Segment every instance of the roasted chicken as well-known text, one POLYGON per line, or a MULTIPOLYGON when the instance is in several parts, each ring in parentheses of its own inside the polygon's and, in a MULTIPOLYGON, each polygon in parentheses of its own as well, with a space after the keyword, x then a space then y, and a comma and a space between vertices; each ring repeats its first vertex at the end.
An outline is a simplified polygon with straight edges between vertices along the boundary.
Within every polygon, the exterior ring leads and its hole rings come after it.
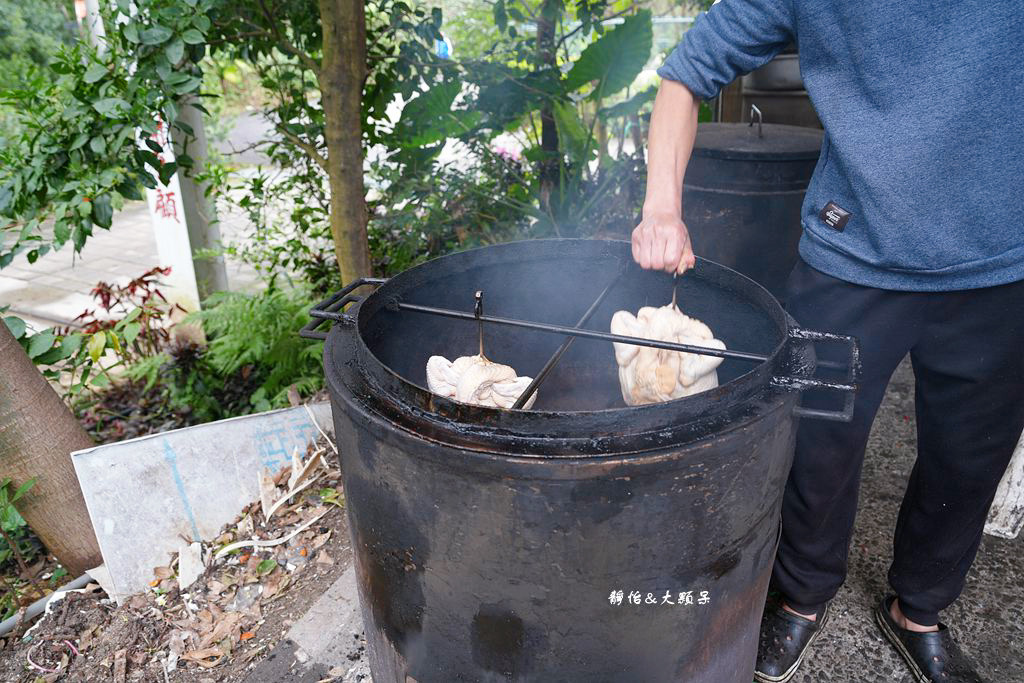
MULTIPOLYGON (((623 398, 627 405, 640 405, 666 401, 698 393, 718 386, 717 368, 724 359, 715 357, 616 342, 613 343, 623 398)), ((663 307, 642 307, 635 316, 627 311, 617 311, 611 319, 611 332, 615 334, 721 349, 726 345, 716 338, 703 322, 685 315, 673 303, 663 307)))
MULTIPOLYGON (((529 377, 520 377, 512 367, 493 362, 481 355, 459 357, 453 363, 440 355, 429 357, 426 368, 428 389, 434 393, 460 402, 489 407, 510 408, 533 380, 529 377)), ((532 406, 536 398, 536 392, 523 407, 527 409, 532 406)))

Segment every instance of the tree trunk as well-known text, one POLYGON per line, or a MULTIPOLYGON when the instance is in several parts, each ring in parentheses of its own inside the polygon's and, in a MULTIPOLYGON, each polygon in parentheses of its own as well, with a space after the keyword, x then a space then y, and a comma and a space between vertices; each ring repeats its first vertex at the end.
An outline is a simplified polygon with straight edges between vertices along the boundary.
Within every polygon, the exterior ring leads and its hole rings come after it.
POLYGON ((82 427, 25 353, 6 326, 0 321, 0 477, 10 477, 15 488, 35 476, 39 479, 17 504, 18 510, 43 543, 74 577, 101 564, 102 560, 70 456, 70 452, 95 446, 82 427))
MULTIPOLYGON (((546 103, 541 109, 540 115, 541 123, 541 148, 543 152, 539 170, 541 210, 553 215, 551 196, 559 182, 559 140, 552 103, 546 103)), ((557 68, 555 45, 555 10, 552 2, 545 2, 542 6, 536 22, 537 40, 536 44, 538 68, 557 68)), ((562 202, 556 200, 556 206, 562 202)))
POLYGON ((371 274, 371 264, 367 237, 367 214, 363 178, 361 97, 366 74, 366 35, 364 5, 360 0, 319 0, 323 37, 323 59, 318 76, 324 112, 330 194, 330 224, 343 283, 371 274))

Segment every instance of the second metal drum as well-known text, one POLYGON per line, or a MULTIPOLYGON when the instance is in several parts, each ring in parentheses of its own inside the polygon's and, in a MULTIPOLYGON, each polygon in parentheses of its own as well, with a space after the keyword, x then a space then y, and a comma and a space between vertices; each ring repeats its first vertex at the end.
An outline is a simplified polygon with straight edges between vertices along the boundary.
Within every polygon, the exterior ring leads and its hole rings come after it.
POLYGON ((783 298, 786 279, 797 259, 797 246, 801 234, 800 211, 806 189, 818 160, 823 136, 822 130, 793 126, 766 124, 760 127, 756 124, 707 123, 699 126, 694 149, 684 180, 683 210, 696 254, 739 271, 763 285, 779 299, 783 298))

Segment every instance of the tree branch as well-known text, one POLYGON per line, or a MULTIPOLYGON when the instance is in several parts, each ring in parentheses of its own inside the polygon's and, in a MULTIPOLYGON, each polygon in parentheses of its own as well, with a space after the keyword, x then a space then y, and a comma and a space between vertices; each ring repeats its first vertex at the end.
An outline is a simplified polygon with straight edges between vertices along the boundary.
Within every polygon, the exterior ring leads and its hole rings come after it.
POLYGON ((301 149, 326 172, 329 172, 328 160, 320 152, 314 145, 285 129, 282 123, 277 123, 274 128, 293 144, 301 149))
POLYGON ((296 57, 309 69, 318 74, 320 70, 320 64, 313 59, 309 54, 301 50, 282 34, 279 28, 279 24, 275 17, 270 11, 263 0, 258 0, 265 18, 269 24, 275 37, 284 50, 296 57))
MULTIPOLYGON (((581 30, 583 26, 582 22, 580 25, 563 35, 556 45, 556 49, 561 46, 572 36, 581 30)), ((603 18, 597 23, 602 23, 622 16, 631 12, 633 8, 630 7, 603 18)))

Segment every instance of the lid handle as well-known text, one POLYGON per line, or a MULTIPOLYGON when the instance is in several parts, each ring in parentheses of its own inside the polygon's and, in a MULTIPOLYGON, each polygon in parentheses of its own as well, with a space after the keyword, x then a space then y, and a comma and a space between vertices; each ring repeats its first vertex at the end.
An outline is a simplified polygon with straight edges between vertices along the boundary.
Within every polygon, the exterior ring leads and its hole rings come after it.
POLYGON ((761 111, 755 104, 751 104, 750 119, 749 126, 753 126, 755 114, 757 118, 758 130, 758 137, 762 139, 763 135, 762 127, 763 121, 763 116, 761 111))

